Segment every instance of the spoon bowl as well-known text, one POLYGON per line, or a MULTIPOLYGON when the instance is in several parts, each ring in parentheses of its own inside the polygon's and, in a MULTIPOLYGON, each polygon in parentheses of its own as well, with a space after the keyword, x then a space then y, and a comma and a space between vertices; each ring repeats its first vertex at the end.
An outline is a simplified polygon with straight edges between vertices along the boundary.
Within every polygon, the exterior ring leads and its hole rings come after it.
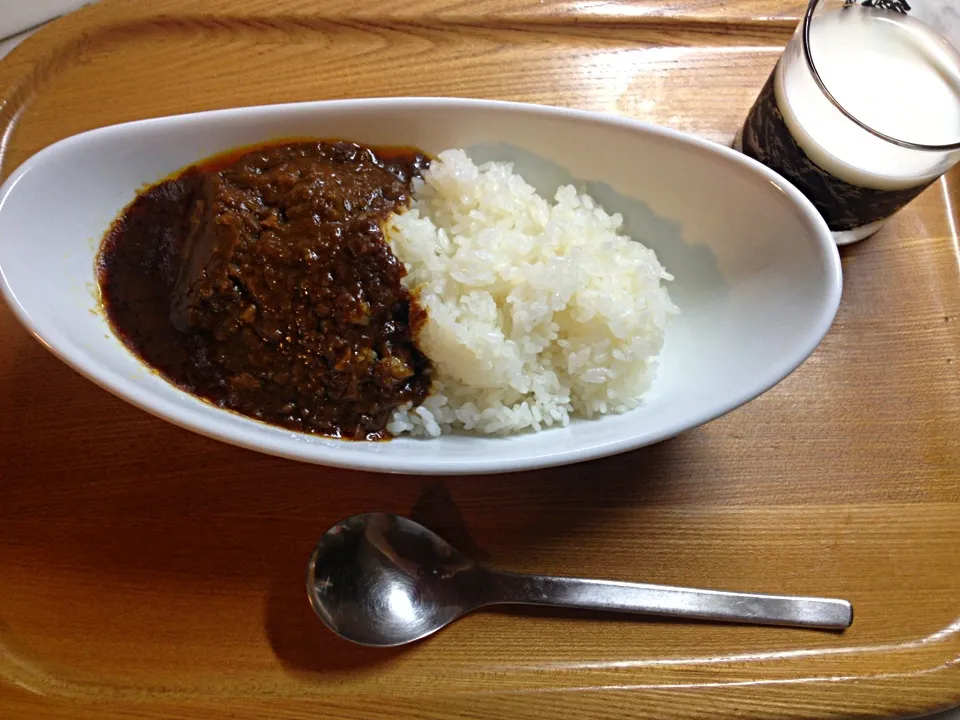
POLYGON ((425 527, 406 518, 380 513, 370 513, 351 517, 335 525, 321 538, 310 559, 307 582, 308 594, 313 608, 328 627, 342 637, 364 645, 395 646, 423 638, 448 624, 471 608, 463 601, 476 586, 478 566, 425 527))
POLYGON ((384 513, 368 513, 350 517, 334 525, 319 541, 308 563, 307 592, 315 612, 332 631, 346 639, 363 645, 389 647, 420 640, 484 604, 526 604, 660 615, 698 619, 841 630, 852 623, 852 608, 846 600, 750 594, 597 580, 504 573, 480 567, 427 528, 407 518, 384 513))

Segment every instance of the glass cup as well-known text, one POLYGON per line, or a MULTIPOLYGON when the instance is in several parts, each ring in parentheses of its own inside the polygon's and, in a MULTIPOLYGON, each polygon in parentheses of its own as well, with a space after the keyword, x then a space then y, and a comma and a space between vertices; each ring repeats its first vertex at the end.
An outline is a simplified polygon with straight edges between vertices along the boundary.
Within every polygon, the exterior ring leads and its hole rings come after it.
POLYGON ((829 226, 838 245, 856 241, 875 233, 886 220, 960 160, 960 0, 811 0, 803 19, 756 100, 735 140, 735 147, 786 177, 813 202, 829 226))

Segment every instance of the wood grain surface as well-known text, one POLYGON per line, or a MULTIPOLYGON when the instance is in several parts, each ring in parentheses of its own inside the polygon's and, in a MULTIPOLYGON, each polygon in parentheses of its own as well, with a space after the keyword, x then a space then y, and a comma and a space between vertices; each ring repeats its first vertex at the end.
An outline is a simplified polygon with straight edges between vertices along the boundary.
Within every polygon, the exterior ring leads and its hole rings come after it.
MULTIPOLYGON (((872 239, 843 251, 845 294, 835 325, 813 357, 778 387, 727 417, 657 446, 588 464, 517 475, 423 480, 325 469, 262 456, 192 435, 126 405, 61 365, 0 306, 0 718, 513 718, 804 718, 909 715, 960 702, 960 244, 957 233, 960 175, 955 172, 935 184, 872 239), (523 611, 476 613, 422 644, 395 650, 364 649, 336 639, 312 616, 303 587, 306 560, 316 538, 338 518, 375 508, 412 514, 478 558, 510 569, 744 590, 845 596, 855 605, 855 624, 845 634, 523 611)), ((4 176, 28 156, 59 138, 105 124, 172 113, 242 105, 329 98, 411 94, 486 97, 572 106, 639 117, 728 144, 795 23, 803 3, 779 0, 591 2, 587 0, 392 0, 374 3, 277 0, 109 0, 49 25, 0 64, 0 167, 4 176)))

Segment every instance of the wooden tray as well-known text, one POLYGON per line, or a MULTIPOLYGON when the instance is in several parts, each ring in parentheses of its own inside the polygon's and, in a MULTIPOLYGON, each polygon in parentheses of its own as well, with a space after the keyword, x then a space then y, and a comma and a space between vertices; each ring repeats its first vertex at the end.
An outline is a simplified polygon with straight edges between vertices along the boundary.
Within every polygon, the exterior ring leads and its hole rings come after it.
MULTIPOLYGON (((874 238, 844 251, 845 295, 835 326, 815 355, 782 385, 728 417, 658 446, 591 464, 513 476, 423 480, 331 470, 260 456, 189 434, 122 403, 57 362, 0 307, 0 716, 6 718, 543 718, 844 717, 919 713, 960 701, 960 241, 957 233, 960 175, 954 173, 934 185, 874 238), (305 563, 315 539, 336 519, 372 508, 411 513, 449 536, 462 549, 506 568, 786 593, 837 595, 853 600, 857 620, 845 634, 563 614, 480 612, 413 648, 390 651, 358 648, 336 639, 313 617, 303 590, 305 563)), ((574 106, 641 117, 728 144, 800 14, 799 0, 644 0, 623 4, 529 0, 381 0, 377 3, 264 0, 106 2, 44 28, 0 65, 2 173, 57 139, 101 125, 151 116, 240 105, 354 96, 415 94, 487 97, 574 106)))

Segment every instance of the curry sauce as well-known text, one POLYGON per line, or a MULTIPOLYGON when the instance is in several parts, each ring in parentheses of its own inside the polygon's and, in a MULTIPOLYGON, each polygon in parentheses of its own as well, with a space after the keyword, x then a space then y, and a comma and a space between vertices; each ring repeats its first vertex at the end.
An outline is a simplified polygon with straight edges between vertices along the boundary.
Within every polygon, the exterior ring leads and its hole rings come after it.
POLYGON ((109 229, 98 256, 98 277, 105 313, 115 333, 141 359, 179 387, 217 405, 269 423, 301 431, 351 439, 383 439, 392 412, 405 403, 420 404, 430 391, 430 364, 414 342, 425 313, 401 282, 406 270, 391 251, 380 226, 386 217, 408 205, 412 182, 430 163, 424 154, 413 148, 377 148, 339 141, 287 141, 213 157, 141 192, 109 229))

